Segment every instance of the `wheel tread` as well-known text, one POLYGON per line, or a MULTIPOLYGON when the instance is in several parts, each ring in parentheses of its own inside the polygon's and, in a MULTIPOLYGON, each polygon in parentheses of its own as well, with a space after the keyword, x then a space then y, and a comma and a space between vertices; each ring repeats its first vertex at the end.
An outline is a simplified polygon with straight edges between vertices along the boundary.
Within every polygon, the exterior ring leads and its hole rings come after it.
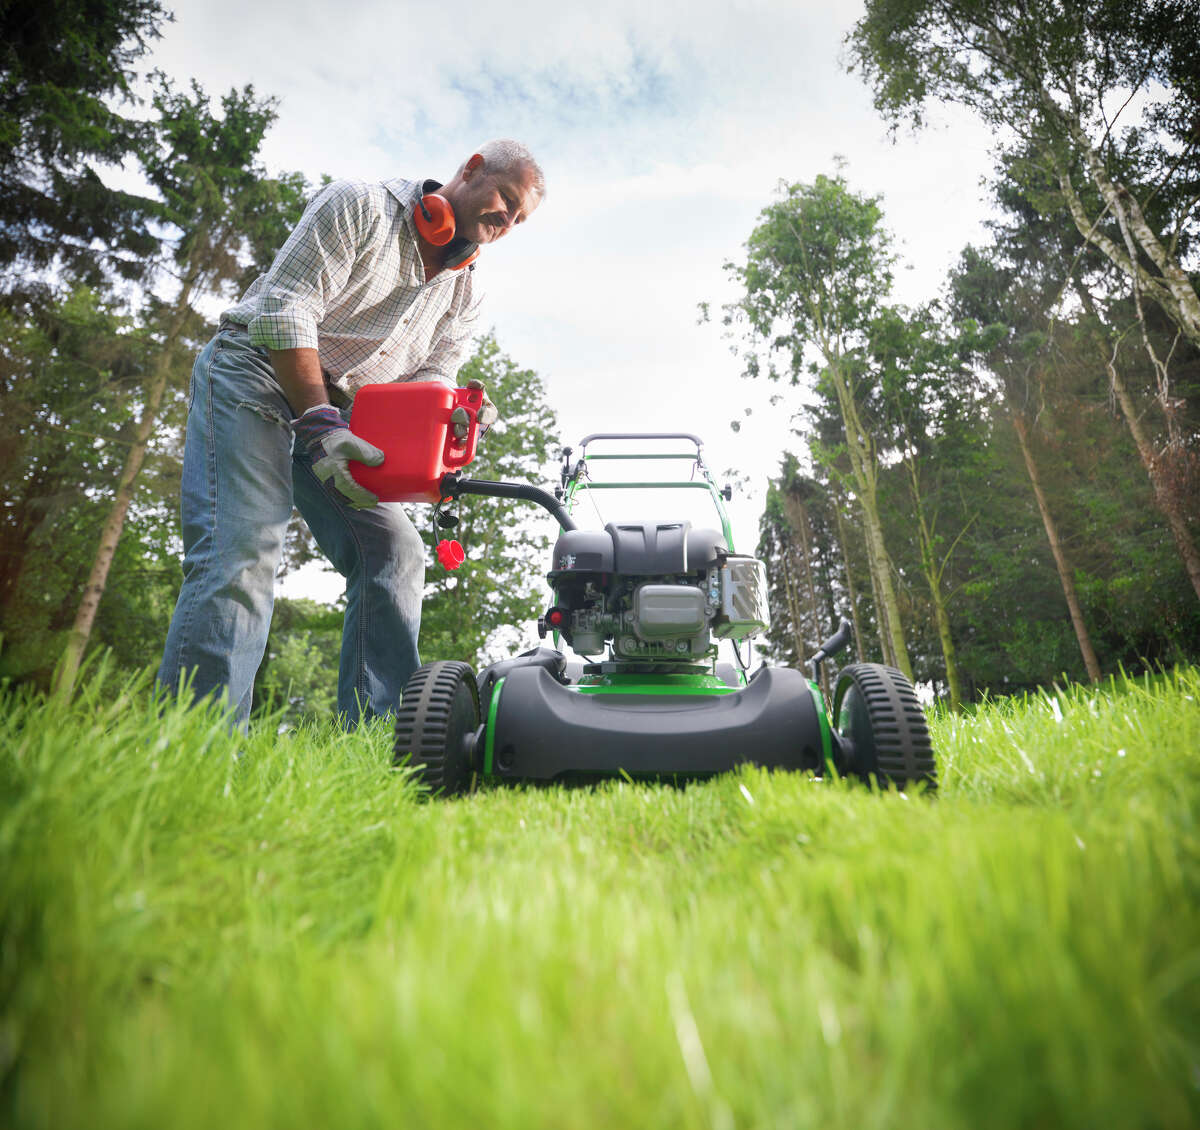
POLYGON ((461 687, 468 686, 478 719, 478 694, 474 675, 469 665, 458 661, 442 661, 424 666, 412 675, 405 686, 400 707, 396 714, 393 762, 400 765, 407 759, 416 771, 420 781, 434 793, 457 790, 459 783, 448 775, 447 741, 452 737, 446 732, 454 715, 455 700, 461 687))
POLYGON ((924 712, 909 679, 896 668, 873 664, 854 664, 842 670, 838 682, 838 692, 835 698, 835 716, 850 682, 857 686, 867 710, 875 755, 874 773, 886 781, 900 787, 923 780, 931 790, 936 788, 936 761, 924 712))

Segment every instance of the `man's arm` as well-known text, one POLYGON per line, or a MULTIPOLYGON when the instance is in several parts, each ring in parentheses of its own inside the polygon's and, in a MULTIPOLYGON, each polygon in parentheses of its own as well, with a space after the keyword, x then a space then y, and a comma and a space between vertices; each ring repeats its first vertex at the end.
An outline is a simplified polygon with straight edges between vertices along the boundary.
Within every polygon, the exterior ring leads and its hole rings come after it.
POLYGON ((311 407, 329 402, 317 349, 311 348, 296 348, 279 350, 268 349, 271 363, 282 389, 295 417, 299 417, 311 407))
POLYGON ((382 217, 372 203, 371 186, 347 181, 330 184, 315 198, 259 283, 260 288, 254 299, 255 313, 246 322, 251 342, 275 353, 316 350, 318 343, 318 326, 325 315, 327 304, 341 294, 348 282, 360 246, 369 241, 382 217))

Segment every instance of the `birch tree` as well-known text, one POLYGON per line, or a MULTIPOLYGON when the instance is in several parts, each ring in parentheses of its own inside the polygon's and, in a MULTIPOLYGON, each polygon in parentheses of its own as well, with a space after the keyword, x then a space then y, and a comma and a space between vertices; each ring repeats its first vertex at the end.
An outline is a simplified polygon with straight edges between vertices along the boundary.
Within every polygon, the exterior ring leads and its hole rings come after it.
POLYGON ((894 127, 903 122, 921 125, 928 102, 941 99, 968 107, 993 129, 1002 145, 1027 148, 1058 187, 1059 205, 1085 238, 1130 280, 1138 293, 1159 304, 1191 344, 1200 350, 1200 297, 1181 255, 1197 231, 1195 176, 1200 160, 1200 8, 1191 0, 959 0, 868 0, 865 14, 847 38, 854 67, 861 69, 873 89, 876 106, 894 127), (1080 169, 1090 193, 1076 181, 1080 169))
POLYGON ((1180 339, 1200 352, 1200 296, 1188 261, 1200 232, 1200 7, 1192 0, 1047 0, 1033 5, 1022 0, 871 0, 848 38, 852 59, 874 89, 875 104, 895 128, 903 122, 921 125, 928 102, 941 99, 968 107, 995 131, 1002 174, 1039 182, 1034 198, 1040 210, 1073 225, 1088 248, 1100 254, 1126 284, 1135 314, 1134 328, 1153 372, 1152 394, 1166 424, 1161 442, 1155 442, 1145 425, 1119 356, 1126 331, 1109 326, 1104 365, 1149 479, 1198 597, 1200 593, 1200 553, 1175 482, 1192 475, 1194 437, 1182 433, 1176 415, 1182 400, 1172 389, 1171 358, 1180 339), (1146 316, 1150 302, 1161 309, 1175 329, 1175 343, 1156 344, 1146 316))
POLYGON ((767 377, 795 385, 809 384, 836 409, 861 519, 886 660, 912 677, 900 606, 878 506, 880 449, 863 409, 870 378, 865 366, 865 345, 870 321, 882 306, 891 287, 894 258, 877 198, 852 193, 842 177, 821 175, 811 184, 781 184, 780 199, 764 209, 746 244, 746 262, 725 265, 744 293, 741 299, 725 307, 725 324, 747 327, 752 348, 747 352, 747 376, 763 372, 759 352, 765 356, 767 377))

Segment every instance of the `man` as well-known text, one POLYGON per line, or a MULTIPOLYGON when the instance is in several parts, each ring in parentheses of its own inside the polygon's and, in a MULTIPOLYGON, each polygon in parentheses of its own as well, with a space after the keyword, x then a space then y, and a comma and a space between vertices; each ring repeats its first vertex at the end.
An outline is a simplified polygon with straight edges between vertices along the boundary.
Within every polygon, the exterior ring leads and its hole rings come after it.
POLYGON ((350 433, 347 422, 355 391, 367 383, 437 379, 452 385, 468 353, 479 307, 471 244, 492 244, 530 216, 544 195, 544 176, 527 148, 502 139, 481 146, 446 185, 397 179, 378 184, 334 181, 315 197, 269 269, 222 318, 218 332, 197 358, 192 377, 182 483, 184 580, 168 635, 158 680, 174 690, 190 675, 194 695, 223 694, 239 725, 248 717, 255 674, 262 660, 272 612, 275 577, 293 504, 299 509, 323 552, 347 580, 347 601, 339 673, 338 711, 347 725, 397 707, 404 683, 419 664, 417 646, 424 576, 424 544, 399 504, 382 503, 349 476, 350 459, 376 466, 383 453, 350 433), (437 228, 443 201, 450 206, 453 240, 437 228))

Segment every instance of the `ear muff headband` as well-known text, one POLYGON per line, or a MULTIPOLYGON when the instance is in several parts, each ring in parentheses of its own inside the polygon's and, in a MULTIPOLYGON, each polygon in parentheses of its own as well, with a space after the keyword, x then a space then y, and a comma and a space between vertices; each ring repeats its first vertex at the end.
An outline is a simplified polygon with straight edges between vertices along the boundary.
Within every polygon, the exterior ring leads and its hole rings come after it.
POLYGON ((451 270, 458 270, 471 264, 478 256, 480 252, 480 246, 460 237, 447 246, 443 262, 444 267, 451 270))

